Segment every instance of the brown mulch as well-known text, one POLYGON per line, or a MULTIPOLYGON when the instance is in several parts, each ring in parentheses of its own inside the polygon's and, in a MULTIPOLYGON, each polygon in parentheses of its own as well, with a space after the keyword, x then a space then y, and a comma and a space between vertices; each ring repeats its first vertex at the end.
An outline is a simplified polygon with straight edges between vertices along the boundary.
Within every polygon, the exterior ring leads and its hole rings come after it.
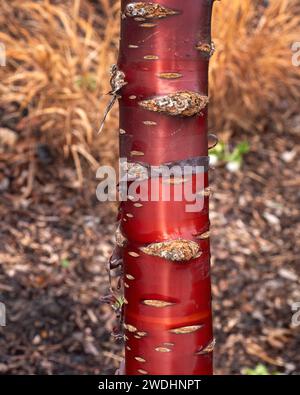
POLYGON ((246 156, 243 171, 233 174, 218 168, 215 172, 215 192, 211 206, 213 271, 213 287, 215 326, 217 342, 216 353, 216 372, 222 374, 241 373, 242 367, 252 367, 260 363, 266 365, 271 372, 300 374, 300 357, 297 351, 300 345, 299 328, 291 328, 292 305, 300 300, 300 262, 299 258, 300 250, 300 211, 300 178, 299 147, 296 146, 298 139, 295 135, 284 134, 280 135, 267 131, 264 135, 250 138, 251 152, 246 156))
MULTIPOLYGON (((92 173, 85 169, 86 181, 83 188, 79 187, 71 164, 63 163, 45 146, 37 146, 30 161, 22 159, 21 148, 14 162, 5 162, 5 152, 0 152, 0 196, 0 300, 7 305, 7 326, 0 329, 0 374, 106 374, 114 372, 121 359, 121 345, 110 336, 115 324, 113 315, 109 307, 100 303, 100 297, 108 293, 108 280, 105 266, 113 246, 115 213, 112 207, 98 203, 95 194, 96 182, 92 173)), ((267 131, 259 136, 241 136, 250 141, 251 151, 246 156, 242 171, 230 174, 221 164, 212 173, 213 195, 211 201, 213 285, 215 333, 217 344, 215 354, 216 374, 241 374, 244 368, 264 364, 270 371, 288 374, 300 374, 299 329, 291 326, 292 304, 300 301, 299 273, 300 235, 299 219, 300 177, 299 149, 295 148, 296 136, 288 133, 281 135, 267 131)), ((230 136, 229 143, 235 145, 242 138, 230 136)))

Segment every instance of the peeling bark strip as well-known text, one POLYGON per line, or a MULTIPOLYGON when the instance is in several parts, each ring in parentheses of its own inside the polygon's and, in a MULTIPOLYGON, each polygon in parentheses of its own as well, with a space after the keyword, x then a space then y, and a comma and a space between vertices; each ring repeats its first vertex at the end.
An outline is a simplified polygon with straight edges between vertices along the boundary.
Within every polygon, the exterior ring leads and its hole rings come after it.
POLYGON ((111 282, 111 276, 110 278, 111 272, 111 270, 115 269, 122 266, 123 262, 122 255, 122 251, 120 247, 118 246, 116 246, 113 250, 112 254, 109 260, 109 279, 111 282))
POLYGON ((200 115, 202 110, 206 107, 209 101, 208 96, 202 95, 198 93, 189 91, 179 91, 181 92, 172 93, 168 95, 162 96, 157 97, 139 102, 139 105, 148 110, 151 111, 164 113, 168 115, 175 116, 179 116, 177 115, 188 117, 196 115, 200 115))
POLYGON ((126 246, 128 240, 125 237, 121 232, 120 227, 118 227, 115 234, 116 243, 118 247, 122 247, 126 246))
POLYGON ((122 170, 127 173, 128 180, 143 180, 148 179, 149 175, 149 171, 148 167, 141 163, 135 162, 122 162, 121 165, 122 170))
POLYGON ((101 122, 100 127, 98 133, 102 131, 106 118, 113 106, 118 97, 118 93, 120 89, 126 85, 128 84, 125 80, 125 75, 123 71, 119 70, 118 66, 115 64, 111 66, 110 74, 111 78, 110 79, 111 90, 108 94, 112 96, 112 97, 106 108, 103 118, 101 122))
POLYGON ((196 257, 199 252, 199 248, 198 244, 192 241, 184 240, 174 240, 170 241, 150 244, 146 247, 140 247, 141 251, 147 254, 160 257, 168 260, 175 261, 188 261, 196 257))
POLYGON ((212 348, 209 344, 213 338, 211 304, 208 198, 210 194, 208 175, 209 166, 208 151, 217 141, 213 136, 208 137, 207 122, 209 60, 214 48, 211 40, 210 25, 213 0, 121 0, 121 35, 118 65, 118 77, 112 81, 114 96, 119 99, 120 121, 120 157, 128 159, 126 164, 128 195, 127 201, 122 201, 119 215, 120 231, 126 240, 118 236, 117 256, 123 258, 123 266, 125 339, 125 375, 155 375, 212 375, 212 348), (165 200, 161 191, 183 189, 185 185, 192 186, 196 202, 201 199, 198 212, 189 212, 191 196, 184 195, 182 201, 176 201, 174 195, 169 202, 165 200), (143 186, 148 186, 148 196, 144 199, 143 186), (117 92, 115 87, 123 85, 117 92), (166 184, 171 175, 170 185, 166 184))
MULTIPOLYGON (((204 157, 189 158, 184 160, 164 163, 159 166, 152 166, 148 163, 140 162, 122 162, 121 167, 123 171, 127 172, 127 176, 129 181, 136 180, 144 180, 149 178, 160 177, 164 178, 169 176, 168 172, 164 172, 166 169, 174 171, 172 174, 175 178, 176 176, 181 177, 184 175, 189 175, 196 174, 201 170, 201 172, 207 172, 209 167, 209 156, 204 157)), ((176 183, 176 179, 172 179, 168 181, 171 183, 176 183)), ((179 181, 184 183, 184 180, 179 181)))
POLYGON ((137 3, 130 3, 126 6, 124 15, 128 17, 134 17, 134 18, 138 17, 150 19, 154 19, 165 18, 165 17, 178 14, 178 12, 176 11, 163 6, 157 3, 156 3, 135 2, 137 3))

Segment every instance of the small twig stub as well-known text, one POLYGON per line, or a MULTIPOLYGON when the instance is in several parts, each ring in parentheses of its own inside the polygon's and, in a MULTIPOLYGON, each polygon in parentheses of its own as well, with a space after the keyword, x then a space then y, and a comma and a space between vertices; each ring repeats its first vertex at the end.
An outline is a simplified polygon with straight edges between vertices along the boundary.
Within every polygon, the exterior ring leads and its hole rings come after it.
POLYGON ((215 345, 216 342, 214 338, 212 341, 208 343, 205 347, 201 349, 196 352, 196 355, 202 355, 213 352, 215 345))
POLYGON ((214 42, 209 43, 200 41, 200 42, 197 43, 196 48, 197 50, 201 52, 201 54, 207 57, 211 57, 214 54, 215 50, 215 46, 214 42))
POLYGON ((106 107, 104 115, 102 120, 100 126, 98 133, 102 131, 106 118, 111 109, 118 98, 118 93, 121 88, 128 84, 125 80, 125 73, 120 70, 116 64, 115 64, 111 66, 110 74, 111 78, 110 79, 111 91, 107 93, 113 97, 111 99, 106 107))
POLYGON ((199 254, 200 250, 199 245, 193 241, 185 240, 175 240, 163 242, 153 243, 145 247, 141 247, 141 251, 148 255, 157 256, 168 260, 175 261, 188 261, 194 258, 199 254))

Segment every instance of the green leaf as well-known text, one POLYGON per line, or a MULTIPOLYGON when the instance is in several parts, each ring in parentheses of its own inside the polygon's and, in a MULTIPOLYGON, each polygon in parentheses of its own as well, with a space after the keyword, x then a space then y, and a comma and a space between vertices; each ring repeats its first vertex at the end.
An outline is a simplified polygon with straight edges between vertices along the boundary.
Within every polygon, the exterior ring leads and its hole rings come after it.
POLYGON ((237 145, 238 151, 239 149, 240 154, 245 154, 249 152, 250 150, 250 146, 248 142, 245 141, 237 145))
POLYGON ((228 162, 240 162, 241 164, 243 157, 243 155, 249 152, 250 148, 249 144, 246 142, 242 142, 237 145, 231 153, 229 151, 225 156, 225 160, 228 162))
POLYGON ((223 160, 225 151, 225 144, 223 142, 219 142, 214 148, 209 151, 209 155, 213 155, 217 157, 218 159, 219 160, 223 160))
POLYGON ((270 373, 268 369, 265 365, 261 364, 259 364, 254 368, 247 368, 243 369, 242 373, 245 375, 276 375, 280 374, 278 372, 270 373))
POLYGON ((64 268, 68 268, 70 265, 70 264, 69 260, 65 259, 64 258, 61 262, 61 266, 64 268))

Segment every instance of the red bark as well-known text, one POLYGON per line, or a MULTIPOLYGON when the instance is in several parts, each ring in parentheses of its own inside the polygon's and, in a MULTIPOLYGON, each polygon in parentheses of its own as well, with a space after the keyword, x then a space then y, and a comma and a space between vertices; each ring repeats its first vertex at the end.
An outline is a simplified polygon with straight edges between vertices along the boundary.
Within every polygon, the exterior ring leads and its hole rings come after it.
MULTIPOLYGON (((127 240, 123 250, 125 293, 125 313, 126 343, 125 374, 212 374, 212 347, 213 342, 211 314, 210 268, 208 196, 204 197, 204 206, 200 212, 186 212, 186 201, 163 202, 160 195, 159 201, 143 201, 136 204, 130 200, 121 204, 120 221, 120 230, 127 240), (176 261, 151 255, 144 248, 155 242, 177 241, 194 241, 201 251, 190 259, 176 261)), ((153 2, 147 1, 134 3, 127 0, 122 0, 122 20, 120 49, 118 67, 124 73, 127 84, 120 91, 120 157, 126 157, 129 161, 155 165, 208 156, 207 122, 207 109, 204 100, 208 93, 208 63, 212 49, 210 31, 212 0, 163 0, 159 3, 163 8, 153 6, 153 2), (200 94, 200 105, 204 107, 195 114, 168 114, 151 108, 144 101, 178 92, 189 92, 200 94)), ((208 177, 205 171, 203 188, 208 188, 208 177)), ((195 183, 195 174, 189 182, 195 183)))

